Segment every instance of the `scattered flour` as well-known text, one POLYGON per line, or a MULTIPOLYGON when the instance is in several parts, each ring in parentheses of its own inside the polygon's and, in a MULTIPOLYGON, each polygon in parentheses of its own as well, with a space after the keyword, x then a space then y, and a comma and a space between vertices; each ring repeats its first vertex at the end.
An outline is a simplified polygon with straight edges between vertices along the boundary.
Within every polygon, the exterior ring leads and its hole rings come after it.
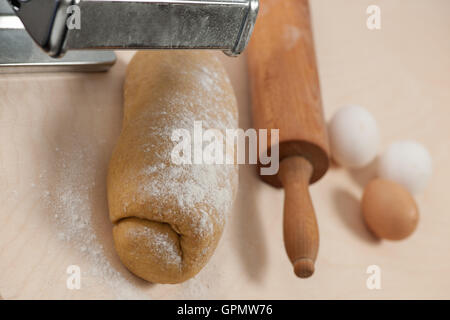
POLYGON ((286 25, 285 27, 284 25, 283 36, 284 41, 285 39, 286 49, 289 50, 293 48, 294 48, 298 40, 299 40, 302 35, 301 31, 298 27, 291 25, 286 25))
POLYGON ((152 228, 145 227, 141 229, 129 229, 128 231, 132 237, 136 237, 141 239, 144 238, 146 247, 156 253, 160 257, 160 261, 165 261, 167 264, 172 265, 181 266, 181 257, 178 251, 177 242, 170 239, 168 235, 169 234, 156 232, 152 228))
MULTIPOLYGON (((55 150, 52 173, 45 171, 41 173, 39 177, 41 186, 47 186, 50 180, 57 182, 51 190, 45 190, 42 195, 44 205, 51 211, 53 219, 58 229, 57 237, 62 241, 79 252, 86 260, 88 264, 88 269, 82 268, 82 277, 98 279, 102 284, 110 287, 116 298, 121 299, 132 299, 145 297, 128 281, 123 277, 121 273, 114 269, 106 255, 103 246, 97 238, 93 225, 93 193, 96 185, 95 180, 96 169, 94 159, 96 151, 92 145, 81 145, 74 136, 69 138, 72 142, 67 144, 71 146, 71 151, 64 151, 60 149, 55 150)), ((102 212, 98 214, 107 214, 107 212, 102 212)))

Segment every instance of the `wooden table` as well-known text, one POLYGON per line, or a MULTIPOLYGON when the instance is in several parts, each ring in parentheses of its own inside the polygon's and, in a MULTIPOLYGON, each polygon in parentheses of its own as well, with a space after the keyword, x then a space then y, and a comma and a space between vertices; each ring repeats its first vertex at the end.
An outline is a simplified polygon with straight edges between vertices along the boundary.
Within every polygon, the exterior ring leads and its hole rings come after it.
MULTIPOLYGON (((241 166, 239 195, 218 248, 211 261, 197 277, 181 285, 152 285, 137 279, 125 270, 114 253, 105 192, 106 166, 120 129, 122 112, 122 83, 126 65, 133 52, 121 52, 117 63, 108 74, 29 74, 0 76, 0 293, 5 299, 40 298, 213 298, 288 299, 405 298, 450 298, 450 198, 447 191, 450 172, 450 8, 449 0, 312 0, 311 4, 325 113, 328 119, 340 106, 351 103, 364 105, 378 120, 382 136, 382 149, 397 139, 414 139, 424 144, 432 154, 434 173, 429 187, 417 199, 422 219, 415 234, 406 241, 396 243, 375 240, 362 223, 359 205, 362 188, 373 175, 373 166, 350 172, 334 166, 311 190, 319 221, 321 241, 315 276, 307 280, 296 279, 285 254, 282 239, 282 192, 261 183, 252 166, 241 166), (371 3, 381 7, 382 30, 371 31, 366 28, 366 9, 371 3), (366 286, 368 265, 378 265, 381 269, 381 290, 369 290, 366 286), (80 266, 82 274, 80 290, 67 290, 68 265, 80 266)), ((241 128, 251 127, 245 55, 233 60, 218 53, 229 72, 239 103, 241 128)))

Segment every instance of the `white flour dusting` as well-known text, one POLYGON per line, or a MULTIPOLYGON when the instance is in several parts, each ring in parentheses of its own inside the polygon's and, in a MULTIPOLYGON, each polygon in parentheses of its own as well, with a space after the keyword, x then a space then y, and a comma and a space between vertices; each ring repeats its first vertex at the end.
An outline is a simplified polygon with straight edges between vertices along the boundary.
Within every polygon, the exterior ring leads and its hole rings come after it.
MULTIPOLYGON (((105 254, 103 246, 97 238, 93 225, 93 193, 96 185, 95 180, 96 169, 94 165, 95 161, 96 147, 91 145, 81 145, 76 136, 69 137, 71 150, 67 152, 57 148, 54 155, 55 163, 53 163, 51 175, 46 171, 42 172, 39 177, 41 186, 48 185, 50 179, 57 182, 53 189, 44 191, 42 195, 45 205, 53 214, 53 219, 58 229, 57 237, 80 253, 88 263, 88 269, 82 268, 82 277, 98 279, 102 284, 110 287, 117 299, 126 299, 143 298, 142 294, 117 271, 113 267, 105 254)), ((107 214, 107 212, 97 212, 96 214, 107 214)))
POLYGON ((285 26, 284 27, 283 34, 283 38, 285 41, 286 49, 289 50, 295 47, 296 44, 302 35, 301 31, 298 27, 291 25, 287 25, 285 26))
POLYGON ((179 267, 181 266, 181 257, 178 251, 177 242, 170 239, 169 235, 165 233, 156 232, 152 229, 145 226, 143 228, 137 229, 128 229, 129 236, 135 237, 140 239, 144 238, 145 240, 144 245, 158 256, 160 261, 165 261, 169 265, 175 265, 179 267))

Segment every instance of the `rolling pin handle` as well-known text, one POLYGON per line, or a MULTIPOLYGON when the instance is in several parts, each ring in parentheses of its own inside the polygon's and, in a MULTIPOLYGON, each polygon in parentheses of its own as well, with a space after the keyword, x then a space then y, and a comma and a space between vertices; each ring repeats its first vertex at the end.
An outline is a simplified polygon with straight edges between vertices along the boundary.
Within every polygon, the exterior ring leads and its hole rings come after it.
POLYGON ((280 165, 279 176, 285 190, 284 217, 283 227, 284 229, 284 241, 287 254, 294 267, 294 271, 297 276, 301 278, 306 278, 311 276, 314 272, 314 263, 317 256, 319 244, 319 238, 318 227, 312 202, 308 188, 313 171, 313 167, 309 161, 299 155, 283 159, 280 165))

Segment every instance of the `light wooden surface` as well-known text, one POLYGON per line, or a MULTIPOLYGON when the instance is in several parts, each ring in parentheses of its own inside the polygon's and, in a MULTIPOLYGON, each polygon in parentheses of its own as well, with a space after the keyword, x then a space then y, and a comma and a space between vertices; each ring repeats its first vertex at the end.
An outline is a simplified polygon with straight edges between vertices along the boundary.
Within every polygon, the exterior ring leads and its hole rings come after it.
MULTIPOLYGON (((196 278, 180 285, 150 285, 137 280, 123 269, 112 250, 111 228, 107 215, 105 188, 106 166, 121 124, 121 88, 125 66, 132 53, 121 53, 117 64, 109 74, 85 74, 0 75, 0 293, 3 298, 115 298, 120 297, 159 298, 283 298, 291 299, 318 298, 450 298, 450 198, 447 193, 450 170, 450 36, 450 2, 446 0, 311 0, 313 21, 325 113, 328 119, 342 104, 355 103, 366 106, 379 121, 384 147, 395 139, 416 139, 428 148, 433 158, 434 173, 429 187, 417 200, 422 217, 416 233, 406 241, 395 243, 375 240, 364 227, 359 208, 362 187, 372 175, 372 168, 350 172, 334 167, 311 190, 321 234, 321 247, 314 276, 306 281, 296 278, 283 248, 282 218, 283 192, 261 183, 252 166, 241 166, 239 196, 223 237, 212 260, 196 278), (97 239, 85 237, 69 240, 71 233, 78 224, 61 224, 57 215, 66 208, 74 208, 72 215, 92 214, 92 229, 97 239), (365 25, 368 4, 380 4, 382 11, 382 30, 370 32, 365 25), (83 273, 81 290, 66 289, 66 267, 79 264, 83 273), (368 290, 366 268, 375 263, 382 271, 381 290, 368 290), (88 256, 80 249, 83 243, 90 245, 88 256), (101 245, 106 256, 91 253, 101 245)), ((234 59, 221 56, 230 74, 240 105, 240 124, 244 129, 251 125, 245 57, 234 59)))

